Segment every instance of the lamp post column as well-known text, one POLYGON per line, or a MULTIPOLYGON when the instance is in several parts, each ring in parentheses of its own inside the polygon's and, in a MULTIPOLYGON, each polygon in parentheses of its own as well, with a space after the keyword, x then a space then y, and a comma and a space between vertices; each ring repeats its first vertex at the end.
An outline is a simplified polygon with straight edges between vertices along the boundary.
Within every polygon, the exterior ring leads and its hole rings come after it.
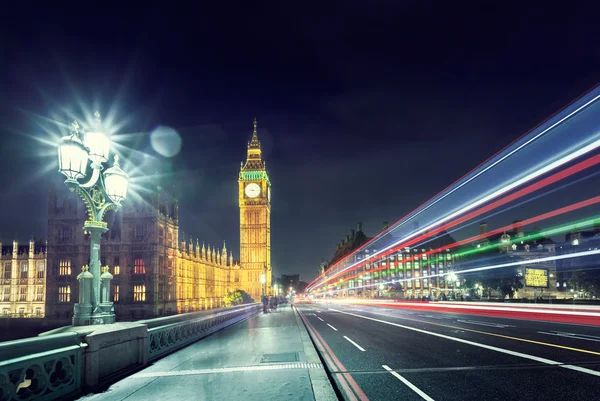
MULTIPOLYGON (((103 226, 104 222, 100 222, 95 225, 86 224, 83 229, 90 234, 90 271, 93 276, 92 287, 92 302, 94 315, 101 312, 100 307, 101 300, 100 291, 101 280, 100 261, 101 235, 109 230, 103 226)), ((98 318, 96 315, 94 318, 98 318)))

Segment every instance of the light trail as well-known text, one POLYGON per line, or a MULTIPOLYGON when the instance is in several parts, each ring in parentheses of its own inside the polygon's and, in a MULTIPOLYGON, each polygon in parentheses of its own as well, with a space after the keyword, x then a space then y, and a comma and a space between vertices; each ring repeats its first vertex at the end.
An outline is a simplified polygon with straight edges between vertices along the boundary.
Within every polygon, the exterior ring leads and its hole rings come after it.
MULTIPOLYGON (((335 273, 330 277, 316 284, 318 287, 334 279, 349 270, 353 270, 377 256, 384 256, 391 253, 390 249, 409 246, 431 236, 482 214, 488 211, 540 189, 600 163, 600 155, 597 155, 576 164, 538 182, 530 185, 507 196, 471 212, 455 220, 431 230, 435 226, 474 208, 511 190, 552 170, 557 167, 567 163, 580 156, 597 148, 600 144, 600 139, 576 152, 572 153, 553 163, 526 176, 510 185, 503 188, 471 204, 420 230, 405 237, 394 243, 335 273), (425 232, 425 234, 415 238, 414 237, 425 232)), ((315 285, 306 288, 309 293, 315 285)))
MULTIPOLYGON (((528 264, 533 264, 575 258, 600 254, 600 250, 588 250, 564 255, 560 255, 549 257, 512 262, 488 266, 479 267, 457 271, 450 273, 434 274, 424 277, 401 279, 397 279, 384 282, 353 287, 351 290, 359 289, 388 284, 393 284, 417 280, 425 278, 445 277, 452 274, 460 275, 461 274, 485 271, 507 267, 513 267, 528 264)), ((327 290, 327 292, 337 293, 346 290, 327 290)))
MULTIPOLYGON (((597 218, 582 220, 567 224, 558 226, 542 231, 542 232, 519 238, 522 241, 529 241, 548 236, 556 235, 556 234, 568 231, 578 227, 592 226, 600 222, 600 216, 597 218)), ((500 244, 494 244, 489 246, 465 251, 458 254, 459 257, 471 253, 471 254, 482 253, 501 246, 500 244)), ((376 272, 391 268, 388 266, 383 266, 376 269, 371 269, 365 273, 360 273, 344 279, 345 282, 365 274, 369 275, 376 272)), ((432 275, 426 275, 428 276, 415 277, 408 279, 402 279, 402 281, 412 281, 436 276, 432 275)), ((454 274, 460 274, 469 270, 465 270, 454 271, 454 274)), ((402 262, 405 263, 411 261, 407 260, 402 262)), ((378 285, 383 283, 377 283, 372 285, 378 285)), ((414 261, 414 256, 410 258, 414 261)), ((365 280, 372 280, 369 278, 365 280)))
MULTIPOLYGON (((478 241, 511 229, 514 224, 510 224, 491 231, 458 241, 457 242, 411 256, 407 259, 403 259, 402 263, 406 263, 411 262, 425 255, 429 255, 443 251, 443 250, 455 248, 468 243, 478 241)), ((592 198, 536 216, 522 221, 523 226, 532 224, 536 222, 550 218, 596 204, 600 203, 600 196, 592 198)), ((477 248, 457 254, 462 257, 470 252, 475 253, 482 253, 491 249, 500 247, 500 244, 494 244, 494 245, 477 248)), ((526 241, 530 241, 539 237, 552 235, 553 230, 549 229, 541 233, 523 237, 519 240, 526 241)), ((559 232, 573 228, 577 223, 570 223, 567 227, 561 226, 559 232)), ((385 270, 389 266, 383 266, 376 269, 369 270, 369 272, 375 272, 385 270)), ((358 273, 353 276, 345 277, 344 281, 354 279, 363 273, 358 273)), ((396 247, 391 253, 395 252, 403 247, 396 247)), ((584 225, 587 221, 582 221, 580 224, 584 225)), ((362 267, 364 264, 354 267, 357 268, 362 267)))
MULTIPOLYGON (((354 252, 359 251, 386 233, 389 233, 393 231, 401 225, 406 223, 418 215, 434 205, 457 190, 515 153, 525 147, 551 130, 600 99, 600 94, 589 101, 550 126, 526 142, 510 152, 478 173, 430 204, 425 206, 424 208, 412 216, 410 215, 420 208, 415 209, 406 216, 388 228, 377 235, 354 252)), ((525 134, 491 157, 471 171, 440 192, 425 203, 429 202, 437 197, 443 192, 457 183, 462 179, 473 172, 480 167, 505 150, 520 139, 528 134, 525 134)))
MULTIPOLYGON (((435 199, 443 192, 450 188, 461 180, 498 155, 522 138, 524 138, 527 134, 516 140, 487 160, 483 163, 429 200, 425 203, 421 210, 418 208, 394 224, 390 228, 385 230, 336 263, 331 269, 335 269, 338 265, 357 253, 364 249, 373 242, 385 234, 390 233, 403 225, 428 209, 463 186, 525 147, 534 141, 577 114, 583 110, 589 107, 599 99, 600 99, 600 94, 588 101, 540 132, 499 159, 482 170, 439 198, 435 199), (427 205, 427 202, 431 203, 427 205)), ((323 272, 308 285, 307 290, 310 290, 315 282, 327 272, 323 272)), ((564 108, 561 111, 566 109, 580 99, 588 94, 586 93, 564 108)), ((532 131, 541 125, 540 123, 532 131)), ((551 120, 551 117, 545 121, 551 120)), ((593 91, 594 88, 587 93, 593 91)))

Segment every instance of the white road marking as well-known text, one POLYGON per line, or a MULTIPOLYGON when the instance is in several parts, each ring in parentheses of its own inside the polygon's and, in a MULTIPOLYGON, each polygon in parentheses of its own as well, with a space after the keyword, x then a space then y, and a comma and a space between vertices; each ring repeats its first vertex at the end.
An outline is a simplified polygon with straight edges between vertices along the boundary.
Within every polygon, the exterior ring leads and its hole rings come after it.
POLYGON ((471 341, 433 332, 428 331, 383 320, 355 314, 353 313, 336 310, 335 311, 357 317, 413 331, 466 344, 469 345, 494 351, 514 356, 564 368, 578 371, 600 377, 600 372, 586 368, 570 365, 565 365, 560 362, 514 351, 471 341))
POLYGON ((572 333, 556 332, 546 332, 538 331, 538 333, 543 334, 557 336, 568 338, 571 338, 581 340, 585 340, 589 341, 600 342, 600 337, 585 335, 581 335, 572 333))
POLYGON ((365 349, 363 348, 355 342, 346 336, 343 336, 344 338, 356 347, 361 351, 365 352, 365 349))
POLYGON ((382 365, 382 367, 405 384, 406 385, 412 390, 422 397, 425 400, 430 401, 434 401, 434 399, 430 397, 425 393, 409 381, 386 365, 382 365))
POLYGON ((319 320, 324 322, 324 321, 321 317, 317 316, 317 317, 319 320))
POLYGON ((428 318, 438 319, 439 320, 445 319, 447 318, 433 316, 431 315, 419 315, 417 316, 428 318))
POLYGON ((329 324, 326 324, 335 331, 338 331, 335 327, 329 324))
POLYGON ((488 322, 484 322, 468 320, 457 320, 457 322, 480 325, 492 327, 501 328, 511 327, 515 327, 517 326, 497 323, 488 322))

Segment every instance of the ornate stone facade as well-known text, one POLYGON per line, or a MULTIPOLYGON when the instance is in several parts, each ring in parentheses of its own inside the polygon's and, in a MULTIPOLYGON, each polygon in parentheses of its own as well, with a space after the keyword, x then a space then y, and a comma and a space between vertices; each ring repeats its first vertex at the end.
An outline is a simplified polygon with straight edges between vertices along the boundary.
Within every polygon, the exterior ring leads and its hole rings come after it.
POLYGON ((28 245, 19 245, 17 241, 13 241, 12 246, 0 244, 0 317, 45 317, 46 271, 46 244, 30 240, 28 245))
MULTIPOLYGON (((105 217, 109 230, 102 238, 101 266, 107 266, 114 277, 111 284, 111 295, 118 320, 132 320, 219 307, 223 296, 231 290, 229 269, 233 266, 233 255, 227 256, 225 246, 222 251, 212 246, 200 245, 198 240, 187 242, 179 237, 178 201, 166 202, 157 194, 143 200, 128 200, 120 213, 110 212, 105 217)), ((76 279, 83 265, 89 264, 89 238, 81 229, 85 216, 85 206, 77 198, 69 197, 58 206, 56 194, 51 190, 49 198, 48 223, 48 279, 47 314, 49 318, 68 319, 72 316, 74 303, 78 298, 78 283, 76 279)))

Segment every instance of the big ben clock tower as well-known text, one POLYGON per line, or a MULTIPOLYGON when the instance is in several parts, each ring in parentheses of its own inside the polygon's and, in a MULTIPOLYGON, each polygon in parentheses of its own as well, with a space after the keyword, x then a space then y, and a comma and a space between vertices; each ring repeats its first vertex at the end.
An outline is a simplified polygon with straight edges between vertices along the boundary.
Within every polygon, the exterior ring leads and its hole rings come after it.
POLYGON ((271 184, 266 169, 266 164, 262 159, 261 149, 257 134, 257 122, 254 118, 254 128, 252 138, 248 145, 246 162, 242 164, 239 175, 240 239, 240 265, 243 270, 240 278, 244 290, 258 302, 263 292, 263 283, 261 283, 261 275, 265 274, 264 295, 271 295, 272 277, 271 265, 270 232, 271 184))

